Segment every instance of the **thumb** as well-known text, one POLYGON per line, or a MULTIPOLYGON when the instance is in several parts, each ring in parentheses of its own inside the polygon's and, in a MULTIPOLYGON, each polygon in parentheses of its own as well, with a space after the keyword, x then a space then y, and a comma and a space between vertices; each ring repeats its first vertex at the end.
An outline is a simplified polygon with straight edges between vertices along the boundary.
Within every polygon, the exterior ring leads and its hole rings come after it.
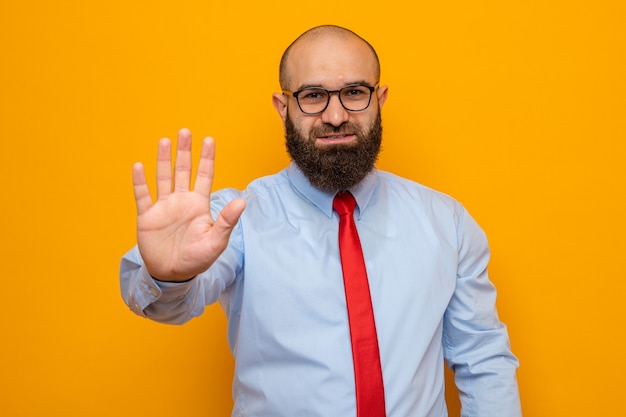
POLYGON ((211 231, 216 234, 217 239, 225 242, 229 239, 230 234, 237 223, 246 206, 246 202, 241 198, 237 198, 228 203, 222 210, 218 216, 211 231))

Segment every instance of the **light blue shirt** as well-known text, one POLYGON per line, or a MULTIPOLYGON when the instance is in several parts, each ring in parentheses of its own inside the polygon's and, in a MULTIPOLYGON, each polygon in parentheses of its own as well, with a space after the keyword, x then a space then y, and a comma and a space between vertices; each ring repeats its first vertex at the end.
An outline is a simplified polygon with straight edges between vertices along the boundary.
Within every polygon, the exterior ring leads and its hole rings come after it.
MULTIPOLYGON (((248 205, 231 236, 229 246, 212 267, 187 283, 162 283, 149 277, 136 247, 124 256, 121 265, 121 286, 124 299, 135 313, 165 323, 183 323, 201 314, 206 306, 219 300, 228 318, 228 341, 236 362, 233 385, 234 417, 355 417, 354 375, 342 272, 338 251, 338 215, 332 211, 333 194, 314 188, 294 164, 277 174, 255 180, 243 192, 227 189, 213 193, 211 210, 215 216, 232 198, 243 197, 248 205)), ((444 392, 444 358, 455 373, 455 380, 461 396, 463 417, 515 417, 521 415, 516 376, 517 360, 511 352, 506 327, 499 321, 495 306, 496 292, 487 275, 489 249, 483 232, 458 201, 416 183, 382 171, 373 171, 352 191, 358 203, 355 216, 366 263, 379 342, 388 417, 443 417, 447 415, 444 392)))

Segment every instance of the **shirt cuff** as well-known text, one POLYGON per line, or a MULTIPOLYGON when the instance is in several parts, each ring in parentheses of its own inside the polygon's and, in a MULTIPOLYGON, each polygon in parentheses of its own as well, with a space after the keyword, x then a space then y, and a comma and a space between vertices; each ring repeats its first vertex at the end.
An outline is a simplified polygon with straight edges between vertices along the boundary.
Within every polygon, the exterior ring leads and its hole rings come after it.
POLYGON ((176 299, 184 298, 194 284, 195 278, 190 279, 182 282, 170 282, 160 281, 152 277, 146 268, 142 265, 139 272, 139 282, 136 287, 136 291, 130 308, 137 314, 144 317, 146 316, 144 310, 150 305, 158 301, 164 303, 176 299))

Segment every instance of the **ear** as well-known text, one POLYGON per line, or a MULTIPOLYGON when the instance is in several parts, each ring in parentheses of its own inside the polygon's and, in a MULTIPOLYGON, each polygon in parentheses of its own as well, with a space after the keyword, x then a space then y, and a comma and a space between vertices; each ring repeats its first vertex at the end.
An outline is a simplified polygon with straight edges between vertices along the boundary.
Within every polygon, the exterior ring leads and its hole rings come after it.
POLYGON ((288 97, 283 94, 279 93, 273 93, 272 100, 272 104, 279 114, 284 124, 286 120, 287 114, 287 109, 288 97))
POLYGON ((381 110, 383 106, 387 99, 388 93, 388 86, 385 85, 381 86, 377 89, 377 94, 379 106, 381 110))

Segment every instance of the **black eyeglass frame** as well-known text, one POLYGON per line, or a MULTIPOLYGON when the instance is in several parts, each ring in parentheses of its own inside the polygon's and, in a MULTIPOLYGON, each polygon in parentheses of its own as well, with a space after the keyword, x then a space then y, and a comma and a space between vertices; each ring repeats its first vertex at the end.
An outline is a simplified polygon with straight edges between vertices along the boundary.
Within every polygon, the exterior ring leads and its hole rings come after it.
POLYGON ((326 110, 330 102, 331 95, 336 93, 341 104, 344 109, 351 112, 360 112, 365 110, 369 107, 373 93, 379 86, 379 84, 372 86, 361 84, 352 84, 343 87, 337 90, 329 90, 319 87, 307 87, 294 92, 285 89, 281 90, 283 94, 295 98, 301 112, 308 115, 314 115, 322 113, 326 110), (322 110, 315 112, 308 112, 303 110, 298 99, 298 95, 308 90, 319 90, 327 92, 328 96, 326 104, 322 110), (340 92, 346 89, 354 88, 355 87, 364 87, 368 89, 370 93, 367 105, 361 109, 353 110, 346 107, 342 101, 340 92))

